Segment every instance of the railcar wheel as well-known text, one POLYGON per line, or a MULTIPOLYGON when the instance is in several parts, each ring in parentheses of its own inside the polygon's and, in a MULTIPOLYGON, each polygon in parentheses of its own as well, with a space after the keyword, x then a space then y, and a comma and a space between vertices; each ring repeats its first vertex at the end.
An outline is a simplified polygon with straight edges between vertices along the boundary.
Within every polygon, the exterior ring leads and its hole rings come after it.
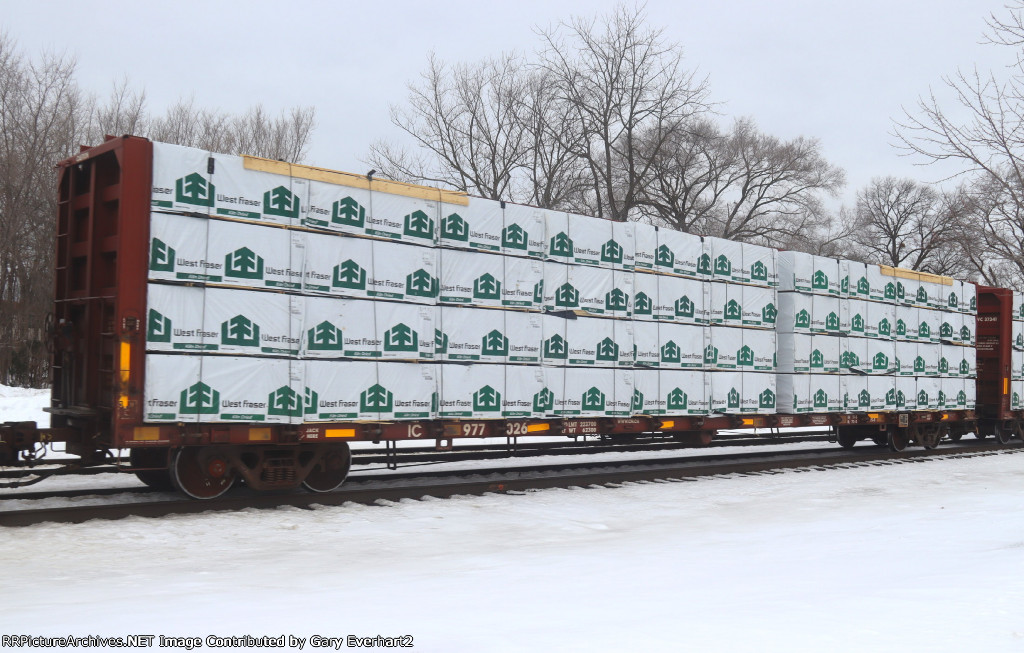
POLYGON ((176 488, 190 497, 203 500, 217 498, 229 490, 235 482, 235 475, 225 451, 217 447, 182 447, 174 453, 171 465, 171 478, 176 488))
POLYGON ((958 442, 962 439, 963 433, 959 431, 952 431, 947 434, 947 436, 950 442, 958 442))
POLYGON ((352 457, 350 449, 347 443, 331 446, 324 454, 319 462, 313 468, 302 482, 302 486, 309 491, 317 493, 329 492, 341 486, 346 479, 351 467, 352 457))
POLYGON ((883 434, 879 434, 871 437, 873 443, 878 446, 887 446, 889 442, 889 438, 888 434, 883 434))
POLYGON ((1019 420, 1014 420, 1012 423, 1012 428, 1013 432, 1019 439, 1024 440, 1024 424, 1019 420))
POLYGON ((1003 445, 1008 444, 1012 436, 1011 429, 1007 427, 1007 425, 1001 422, 996 422, 994 425, 994 435, 997 443, 1003 445))
POLYGON ((141 469, 133 472, 137 478, 150 488, 161 491, 173 491, 174 487, 168 467, 168 449, 163 447, 158 448, 132 447, 129 453, 129 459, 131 467, 150 468, 164 468, 162 469, 141 469))
POLYGON ((859 440, 859 438, 852 429, 845 429, 841 428, 837 430, 837 441, 840 446, 845 449, 852 449, 859 440))
POLYGON ((888 444, 891 451, 898 452, 905 450, 909 442, 909 437, 906 428, 893 428, 888 431, 888 444))

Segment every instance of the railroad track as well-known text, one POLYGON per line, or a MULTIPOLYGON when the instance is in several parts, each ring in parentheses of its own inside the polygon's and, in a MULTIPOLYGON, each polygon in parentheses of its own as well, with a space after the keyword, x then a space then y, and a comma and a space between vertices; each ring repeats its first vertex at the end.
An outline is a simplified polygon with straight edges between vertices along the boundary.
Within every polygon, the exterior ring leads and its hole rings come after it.
MULTIPOLYGON (((0 513, 0 526, 25 526, 48 522, 79 523, 94 519, 118 519, 131 516, 148 517, 257 508, 334 506, 350 502, 365 504, 431 497, 445 498, 457 495, 478 495, 491 492, 512 493, 543 489, 598 485, 606 487, 628 482, 669 482, 724 475, 750 475, 797 470, 809 471, 868 465, 918 463, 929 460, 1014 454, 1024 451, 1024 443, 1016 442, 1002 446, 972 442, 943 445, 937 449, 894 452, 871 447, 849 450, 833 449, 796 452, 755 452, 730 455, 638 460, 595 461, 508 468, 476 469, 459 472, 418 472, 382 475, 356 475, 340 490, 325 494, 293 493, 275 495, 255 494, 241 488, 223 498, 203 502, 179 498, 174 494, 146 491, 153 499, 140 502, 10 510, 0 513)), ((122 488, 105 494, 124 493, 122 488)), ((24 494, 11 499, 23 499, 24 494)))
MULTIPOLYGON (((600 443, 590 440, 555 442, 540 442, 511 445, 507 444, 467 445, 439 451, 434 447, 403 447, 396 450, 394 455, 383 453, 378 449, 352 449, 353 465, 404 465, 507 458, 508 457, 552 456, 588 454, 693 449, 695 445, 661 437, 645 437, 617 443, 600 443)), ((726 437, 712 441, 706 448, 757 446, 761 445, 828 441, 831 437, 828 431, 814 431, 794 435, 726 437)), ((112 463, 68 470, 44 462, 33 467, 21 466, 0 470, 0 480, 20 478, 27 474, 47 474, 51 476, 76 475, 91 475, 121 472, 125 470, 112 463)), ((129 463, 126 458, 120 460, 120 464, 126 467, 129 463)))

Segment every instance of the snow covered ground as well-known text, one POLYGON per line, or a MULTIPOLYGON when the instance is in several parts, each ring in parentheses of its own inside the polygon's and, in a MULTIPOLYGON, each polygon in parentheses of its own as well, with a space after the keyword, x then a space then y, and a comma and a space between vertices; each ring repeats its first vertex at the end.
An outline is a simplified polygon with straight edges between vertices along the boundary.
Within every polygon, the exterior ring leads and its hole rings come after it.
POLYGON ((1024 453, 966 459, 603 488, 566 490, 304 510, 290 509, 0 529, 0 610, 3 634, 49 635, 280 636, 313 637, 411 636, 416 651, 1022 651, 1024 641, 1024 453))

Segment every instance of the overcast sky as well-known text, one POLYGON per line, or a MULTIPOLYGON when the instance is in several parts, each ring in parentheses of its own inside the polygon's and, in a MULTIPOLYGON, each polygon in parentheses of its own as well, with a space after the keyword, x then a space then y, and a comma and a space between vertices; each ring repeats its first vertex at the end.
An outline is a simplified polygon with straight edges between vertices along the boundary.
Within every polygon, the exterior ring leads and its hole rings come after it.
MULTIPOLYGON (((539 44, 533 30, 573 16, 608 12, 616 3, 611 0, 516 0, 509 2, 191 2, 3 0, 0 25, 28 55, 49 47, 77 57, 80 85, 103 95, 121 74, 146 91, 150 110, 157 114, 180 97, 194 94, 197 105, 239 112, 258 102, 275 112, 293 105, 315 105, 318 122, 307 163, 361 173, 369 143, 378 138, 401 139, 401 133, 388 122, 388 106, 405 102, 407 83, 416 79, 431 49, 446 61, 472 61, 504 51, 532 52, 539 44)), ((999 0, 856 0, 848 3, 817 0, 776 0, 662 1, 647 2, 648 22, 683 46, 688 64, 709 77, 713 101, 722 102, 723 121, 736 116, 752 116, 763 130, 786 139, 801 135, 820 139, 827 159, 848 171, 844 202, 873 177, 894 174, 932 182, 943 175, 917 166, 891 148, 893 119, 959 67, 1000 68, 1011 60, 1009 52, 980 44, 986 15, 1003 7, 999 0)))

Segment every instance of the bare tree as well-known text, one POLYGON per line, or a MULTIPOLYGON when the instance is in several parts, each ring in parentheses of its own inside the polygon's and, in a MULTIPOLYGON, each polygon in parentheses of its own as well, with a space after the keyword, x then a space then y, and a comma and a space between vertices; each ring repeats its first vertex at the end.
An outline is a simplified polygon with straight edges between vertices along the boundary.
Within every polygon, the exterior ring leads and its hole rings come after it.
POLYGON ((563 139, 562 145, 586 163, 592 212, 598 216, 620 221, 626 220, 641 202, 641 193, 650 176, 653 162, 673 136, 675 127, 708 109, 708 82, 684 67, 681 46, 666 41, 661 30, 647 28, 642 9, 621 5, 601 19, 575 18, 539 32, 543 46, 538 66, 546 72, 559 101, 568 107, 568 126, 551 135, 563 139))
POLYGON ((702 119, 679 127, 665 142, 661 154, 654 159, 650 182, 644 187, 643 208, 653 210, 663 222, 679 230, 743 241, 779 244, 827 221, 821 201, 822 194, 834 195, 844 183, 844 171, 832 165, 822 156, 818 141, 801 137, 786 141, 761 133, 751 119, 736 120, 730 133, 723 134, 710 120, 702 119))
POLYGON ((857 192, 854 220, 854 238, 870 262, 931 272, 945 274, 953 261, 944 252, 956 241, 955 220, 960 216, 952 204, 936 189, 908 178, 898 179, 892 176, 872 179, 869 185, 857 192))
POLYGON ((1005 17, 990 15, 987 42, 1014 50, 1015 60, 1004 73, 959 70, 942 81, 952 96, 950 109, 932 92, 920 99, 913 111, 908 110, 896 127, 896 135, 905 151, 918 156, 931 165, 948 161, 956 167, 955 175, 964 179, 964 191, 972 197, 974 225, 961 225, 961 231, 970 234, 976 240, 962 243, 965 248, 982 241, 990 248, 989 260, 985 261, 974 254, 967 256, 976 261, 976 272, 984 278, 1004 278, 1010 269, 1018 284, 1024 282, 1024 175, 1024 18, 1024 1, 1007 5, 1008 13, 1005 17), (1003 257, 1002 262, 991 261, 993 255, 1003 257))
POLYGON ((83 132, 89 116, 82 95, 74 82, 75 61, 65 56, 45 54, 33 60, 24 59, 8 36, 0 34, 0 317, 0 383, 37 386, 46 382, 48 374, 43 329, 47 312, 51 309, 53 224, 56 211, 53 163, 69 154, 72 145, 83 132))
POLYGON ((510 199, 515 170, 523 165, 528 139, 522 114, 528 82, 523 63, 517 55, 507 55, 473 64, 447 65, 431 54, 420 84, 410 84, 408 107, 391 107, 391 121, 410 136, 418 146, 430 155, 429 159, 413 156, 384 142, 377 142, 372 146, 367 162, 388 176, 405 180, 441 184, 493 199, 510 199))

